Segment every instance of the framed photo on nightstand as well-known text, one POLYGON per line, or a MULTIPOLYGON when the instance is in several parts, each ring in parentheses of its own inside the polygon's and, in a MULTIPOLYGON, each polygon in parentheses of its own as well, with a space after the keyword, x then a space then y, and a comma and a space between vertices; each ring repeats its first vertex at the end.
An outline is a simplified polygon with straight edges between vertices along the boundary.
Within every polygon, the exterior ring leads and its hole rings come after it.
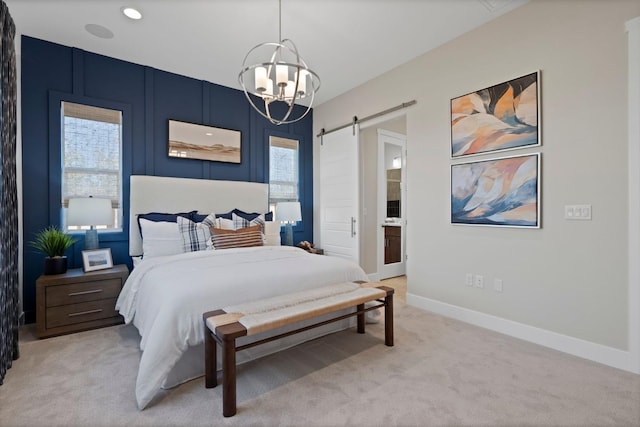
POLYGON ((103 248, 105 249, 85 250, 82 251, 83 267, 83 271, 87 272, 111 268, 113 267, 112 257, 110 248, 103 248))

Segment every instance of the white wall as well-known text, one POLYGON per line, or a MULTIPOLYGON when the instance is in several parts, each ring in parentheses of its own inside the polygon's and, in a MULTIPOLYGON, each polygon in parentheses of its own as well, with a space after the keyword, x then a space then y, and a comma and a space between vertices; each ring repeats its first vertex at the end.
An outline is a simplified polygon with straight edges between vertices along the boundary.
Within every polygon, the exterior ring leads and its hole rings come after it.
POLYGON ((629 349, 627 231, 628 208, 627 185, 627 38, 625 22, 640 15, 640 2, 634 0, 582 1, 561 0, 552 2, 535 0, 333 100, 314 108, 314 132, 347 122, 355 115, 362 117, 416 98, 417 105, 407 110, 408 169, 408 286, 410 303, 470 314, 468 319, 503 320, 535 335, 542 330, 548 340, 562 339, 586 350, 607 353, 600 360, 619 355, 629 349), (521 150, 517 153, 542 152, 542 230, 530 230, 450 225, 449 153, 450 147, 450 99, 536 70, 541 69, 543 147, 521 150), (565 204, 592 204, 593 221, 568 221, 563 218, 565 204), (485 289, 465 287, 465 273, 484 274, 485 289), (492 289, 493 278, 504 280, 504 293, 492 289))

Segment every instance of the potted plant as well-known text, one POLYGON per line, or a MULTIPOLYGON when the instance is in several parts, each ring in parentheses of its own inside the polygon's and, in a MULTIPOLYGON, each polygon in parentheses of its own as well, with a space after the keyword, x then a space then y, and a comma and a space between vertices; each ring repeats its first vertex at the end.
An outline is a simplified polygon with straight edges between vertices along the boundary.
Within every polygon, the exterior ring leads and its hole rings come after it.
POLYGON ((50 226, 37 233, 35 239, 30 243, 34 247, 47 255, 44 264, 44 275, 62 274, 67 271, 67 258, 64 254, 66 250, 74 244, 76 240, 56 226, 50 226))

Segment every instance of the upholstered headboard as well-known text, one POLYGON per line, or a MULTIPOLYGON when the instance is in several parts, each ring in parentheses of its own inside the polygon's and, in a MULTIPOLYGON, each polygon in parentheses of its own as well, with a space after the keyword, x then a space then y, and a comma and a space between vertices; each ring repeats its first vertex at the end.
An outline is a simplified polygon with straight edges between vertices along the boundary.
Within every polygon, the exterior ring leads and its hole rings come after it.
POLYGON ((142 254, 142 240, 137 222, 137 215, 142 213, 157 212, 171 213, 192 211, 196 210, 200 213, 224 213, 236 208, 249 212, 258 212, 262 213, 268 211, 268 184, 247 182, 180 178, 134 175, 130 179, 130 211, 129 234, 129 256, 138 256, 142 254))

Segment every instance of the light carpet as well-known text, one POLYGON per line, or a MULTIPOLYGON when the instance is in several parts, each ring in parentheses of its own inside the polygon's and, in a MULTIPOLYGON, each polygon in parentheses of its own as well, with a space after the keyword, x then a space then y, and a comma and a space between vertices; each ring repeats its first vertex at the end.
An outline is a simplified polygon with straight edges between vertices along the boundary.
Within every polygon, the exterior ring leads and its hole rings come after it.
POLYGON ((7 373, 4 385, 0 387, 0 426, 197 426, 201 425, 304 426, 557 426, 640 426, 640 376, 611 368, 407 306, 400 306, 396 308, 395 346, 390 348, 383 345, 383 324, 367 325, 367 334, 360 335, 351 330, 340 332, 240 366, 238 370, 238 414, 231 418, 222 418, 221 388, 205 389, 203 377, 164 392, 144 412, 136 409, 134 392, 139 356, 139 337, 134 327, 123 325, 21 344, 21 356, 7 373))

